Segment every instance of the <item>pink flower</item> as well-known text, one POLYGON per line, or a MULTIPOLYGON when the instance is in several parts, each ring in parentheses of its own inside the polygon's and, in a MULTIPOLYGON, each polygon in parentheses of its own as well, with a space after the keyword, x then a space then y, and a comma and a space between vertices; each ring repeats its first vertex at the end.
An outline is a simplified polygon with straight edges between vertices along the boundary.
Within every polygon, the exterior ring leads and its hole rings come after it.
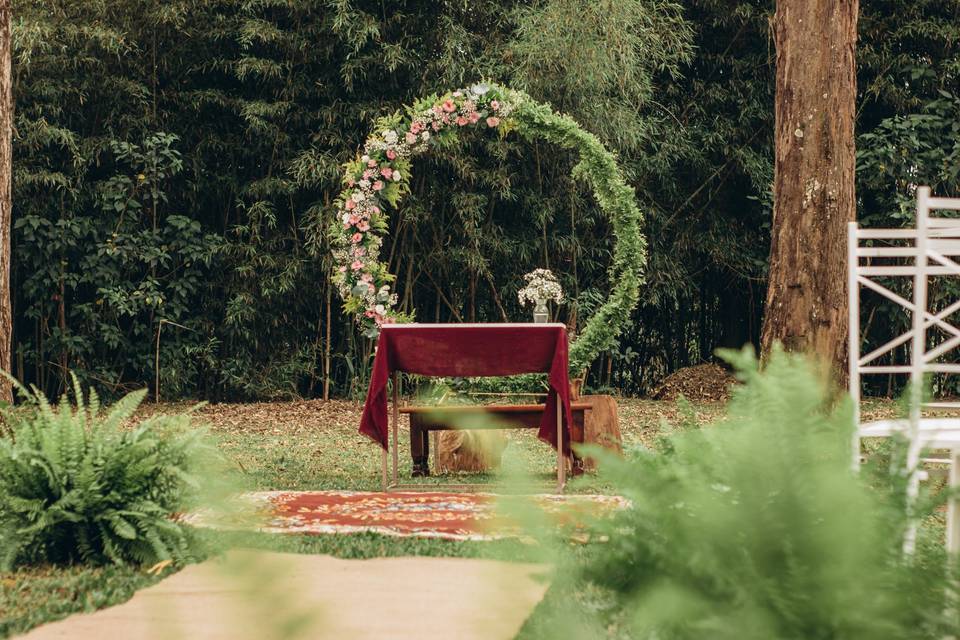
POLYGON ((392 160, 396 159, 397 155, 396 153, 393 149, 389 149, 386 151, 386 155, 388 159, 392 160))
POLYGON ((380 211, 379 207, 375 206, 373 206, 372 208, 371 206, 371 211, 376 214, 379 214, 380 212, 380 211))
POLYGON ((373 171, 370 169, 368 169, 363 172, 363 179, 368 179, 373 175, 373 171))
POLYGON ((375 167, 377 166, 377 162, 375 159, 371 159, 367 162, 367 166, 371 168, 375 167))
POLYGON ((468 124, 469 122, 468 118, 462 116, 458 116, 460 117, 457 117, 456 122, 458 126, 464 126, 468 124))
POLYGON ((420 122, 416 121, 414 121, 411 125, 410 130, 412 133, 417 134, 422 130, 422 126, 420 122))
POLYGON ((486 118, 486 122, 489 127, 493 128, 498 126, 500 122, 500 119, 494 116, 493 116, 486 118))
POLYGON ((361 282, 365 283, 369 283, 372 281, 373 277, 370 273, 365 273, 360 278, 361 282))
POLYGON ((370 227, 369 223, 365 221, 361 221, 356 225, 359 231, 363 232, 367 232, 370 228, 370 227))
POLYGON ((352 178, 348 178, 347 182, 348 186, 353 187, 355 184, 355 180, 351 177, 352 178))
POLYGON ((387 180, 391 179, 393 174, 393 170, 389 167, 385 167, 381 168, 381 173, 387 180))
POLYGON ((349 210, 353 210, 355 208, 356 204, 352 199, 348 199, 345 204, 345 208, 349 211, 349 210))
POLYGON ((412 144, 416 143, 417 139, 416 135, 410 132, 406 132, 405 139, 408 144, 412 144))
POLYGON ((338 272, 340 273, 344 273, 348 270, 347 269, 346 265, 342 265, 338 267, 338 272))
POLYGON ((480 116, 479 112, 475 111, 473 111, 468 114, 469 121, 474 124, 479 121, 480 117, 480 116))
POLYGON ((492 100, 491 99, 490 104, 491 109, 496 110, 500 109, 500 103, 496 100, 492 100))
POLYGON ((440 115, 442 112, 442 107, 439 105, 434 105, 432 108, 433 113, 440 115))
POLYGON ((447 99, 442 106, 443 110, 449 113, 456 111, 456 106, 452 99, 447 99))
POLYGON ((372 292, 376 291, 376 286, 372 283, 368 283, 368 290, 372 292))
POLYGON ((354 214, 349 217, 349 223, 352 225, 356 225, 360 219, 356 214, 354 214))
POLYGON ((378 180, 373 183, 372 187, 374 191, 379 191, 383 189, 384 185, 383 181, 378 180))
POLYGON ((374 313, 372 310, 368 310, 363 314, 368 318, 373 318, 375 314, 374 313))
POLYGON ((352 237, 351 238, 352 243, 356 244, 361 242, 364 236, 360 233, 354 233, 352 237))
POLYGON ((438 122, 433 122, 432 125, 433 130, 438 132, 441 127, 440 123, 438 122))
POLYGON ((360 270, 363 266, 363 263, 359 260, 354 260, 352 264, 351 265, 352 270, 356 271, 360 270))

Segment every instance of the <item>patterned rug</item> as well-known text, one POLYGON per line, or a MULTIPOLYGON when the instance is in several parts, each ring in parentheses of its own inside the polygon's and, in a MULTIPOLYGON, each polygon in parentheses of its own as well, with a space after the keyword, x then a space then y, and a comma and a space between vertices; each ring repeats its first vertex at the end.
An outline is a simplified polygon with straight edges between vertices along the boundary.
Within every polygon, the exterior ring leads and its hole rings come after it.
POLYGON ((326 534, 369 532, 398 536, 413 536, 462 540, 486 540, 522 536, 528 530, 523 526, 530 521, 565 527, 573 534, 587 521, 625 507, 628 503, 625 499, 614 496, 586 495, 546 495, 502 497, 483 493, 318 491, 314 492, 284 492, 246 493, 245 498, 253 502, 264 519, 255 528, 263 532, 326 534))

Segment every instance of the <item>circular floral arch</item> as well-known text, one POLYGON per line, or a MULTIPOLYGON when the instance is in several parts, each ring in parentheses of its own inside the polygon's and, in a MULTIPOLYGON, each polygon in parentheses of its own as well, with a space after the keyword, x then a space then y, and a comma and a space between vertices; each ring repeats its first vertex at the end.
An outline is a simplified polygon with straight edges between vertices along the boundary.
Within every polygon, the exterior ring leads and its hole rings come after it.
POLYGON ((356 316, 367 337, 375 337, 383 324, 411 320, 395 311, 397 297, 391 287, 395 279, 379 256, 384 236, 388 231, 387 205, 394 210, 409 191, 412 158, 438 147, 448 146, 464 128, 481 128, 503 137, 513 132, 528 140, 542 139, 580 152, 572 175, 589 183, 599 204, 609 218, 616 241, 611 268, 611 289, 609 299, 592 315, 570 349, 571 370, 579 374, 616 339, 638 301, 646 259, 646 241, 640 231, 642 219, 632 188, 627 184, 613 154, 605 148, 596 136, 582 129, 572 118, 554 112, 548 105, 536 101, 523 92, 496 85, 481 83, 468 88, 423 98, 405 110, 377 120, 375 131, 366 141, 363 154, 344 165, 343 190, 336 202, 337 217, 330 230, 335 264, 334 281, 344 302, 345 312, 356 316))

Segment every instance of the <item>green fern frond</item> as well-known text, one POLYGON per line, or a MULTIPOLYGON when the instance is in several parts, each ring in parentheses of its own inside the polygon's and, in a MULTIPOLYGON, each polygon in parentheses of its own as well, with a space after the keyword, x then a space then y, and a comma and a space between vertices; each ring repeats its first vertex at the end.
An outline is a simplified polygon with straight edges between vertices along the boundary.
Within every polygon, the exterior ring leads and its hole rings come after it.
POLYGON ((130 430, 124 427, 144 398, 145 391, 132 392, 102 414, 98 397, 91 391, 86 402, 78 380, 73 376, 72 393, 77 405, 73 407, 64 393, 55 409, 37 390, 17 387, 28 399, 27 409, 4 413, 11 431, 0 440, 0 569, 31 562, 152 563, 165 559, 182 560, 189 555, 189 539, 182 525, 170 517, 186 509, 201 484, 197 477, 204 460, 209 460, 210 450, 189 427, 189 419, 181 416, 156 416, 130 430))

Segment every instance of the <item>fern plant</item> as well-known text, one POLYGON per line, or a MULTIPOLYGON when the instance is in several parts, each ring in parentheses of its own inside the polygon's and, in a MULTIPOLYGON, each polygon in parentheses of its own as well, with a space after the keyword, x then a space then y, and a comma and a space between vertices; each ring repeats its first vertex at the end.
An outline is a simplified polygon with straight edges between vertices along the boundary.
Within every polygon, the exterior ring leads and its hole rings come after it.
MULTIPOLYGON (((919 551, 909 558, 900 551, 906 519, 901 498, 902 478, 878 468, 855 474, 851 469, 852 410, 849 401, 837 402, 808 361, 776 352, 761 372, 751 354, 729 354, 745 384, 736 390, 726 419, 703 429, 683 430, 671 437, 663 453, 639 451, 625 461, 602 453, 604 472, 633 505, 610 522, 599 524, 607 542, 590 550, 576 574, 587 585, 612 595, 621 625, 631 638, 648 639, 864 639, 941 638, 956 632, 957 610, 951 605, 956 583, 948 579, 940 529, 926 525, 919 551)), ((605 637, 604 625, 598 625, 597 637, 605 637)))
POLYGON ((167 560, 182 562, 190 556, 191 546, 187 528, 171 517, 187 508, 200 485, 197 472, 212 449, 203 443, 201 432, 191 428, 189 415, 150 417, 132 428, 124 427, 146 395, 144 390, 131 393, 103 412, 96 393, 91 389, 87 403, 75 376, 73 380, 74 407, 65 393, 57 406, 52 406, 40 392, 16 384, 26 403, 16 409, 2 408, 7 430, 0 439, 0 568, 7 569, 20 564, 87 562, 91 563, 142 564, 167 560))

